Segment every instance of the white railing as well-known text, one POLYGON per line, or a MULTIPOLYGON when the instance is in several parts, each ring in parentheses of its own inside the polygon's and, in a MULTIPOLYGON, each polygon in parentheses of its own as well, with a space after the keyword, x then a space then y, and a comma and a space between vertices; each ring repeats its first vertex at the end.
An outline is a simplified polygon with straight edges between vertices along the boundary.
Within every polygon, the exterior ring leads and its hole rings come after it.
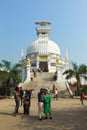
POLYGON ((68 83, 66 81, 65 84, 69 93, 70 97, 73 97, 73 94, 71 89, 68 83))

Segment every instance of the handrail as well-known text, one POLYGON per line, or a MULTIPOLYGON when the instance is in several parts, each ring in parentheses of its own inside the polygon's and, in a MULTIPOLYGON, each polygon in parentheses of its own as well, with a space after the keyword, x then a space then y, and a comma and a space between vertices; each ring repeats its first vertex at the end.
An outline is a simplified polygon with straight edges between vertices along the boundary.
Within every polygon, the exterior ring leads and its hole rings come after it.
POLYGON ((73 94, 71 89, 68 83, 66 81, 65 84, 69 93, 70 97, 73 98, 73 94))

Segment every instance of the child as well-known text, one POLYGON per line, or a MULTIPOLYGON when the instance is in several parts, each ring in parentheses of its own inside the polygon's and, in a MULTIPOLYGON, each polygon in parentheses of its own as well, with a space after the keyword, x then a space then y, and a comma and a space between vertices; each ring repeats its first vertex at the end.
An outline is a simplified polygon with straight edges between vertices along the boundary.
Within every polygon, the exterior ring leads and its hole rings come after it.
POLYGON ((57 100, 58 100, 58 92, 57 87, 54 92, 54 99, 57 100))

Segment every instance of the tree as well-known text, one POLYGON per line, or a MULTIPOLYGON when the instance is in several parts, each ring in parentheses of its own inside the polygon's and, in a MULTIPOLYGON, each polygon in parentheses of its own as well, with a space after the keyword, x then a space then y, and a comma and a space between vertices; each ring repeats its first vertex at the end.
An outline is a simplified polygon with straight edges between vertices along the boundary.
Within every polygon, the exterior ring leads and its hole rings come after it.
POLYGON ((87 79, 87 75, 86 77, 87 71, 87 66, 83 64, 78 66, 76 63, 72 62, 71 63, 72 67, 71 65, 72 68, 67 70, 62 74, 65 75, 66 75, 66 79, 69 79, 74 77, 75 79, 76 77, 77 84, 76 82, 77 86, 77 90, 79 91, 81 87, 81 77, 85 78, 86 79, 87 79))
POLYGON ((2 60, 2 63, 0 63, 0 67, 1 66, 3 71, 0 72, 1 73, 0 77, 0 81, 1 81, 3 86, 5 87, 6 93, 7 95, 9 88, 9 87, 13 82, 14 86, 20 82, 21 81, 20 76, 20 70, 19 70, 21 66, 21 64, 18 64, 12 65, 10 61, 2 60))

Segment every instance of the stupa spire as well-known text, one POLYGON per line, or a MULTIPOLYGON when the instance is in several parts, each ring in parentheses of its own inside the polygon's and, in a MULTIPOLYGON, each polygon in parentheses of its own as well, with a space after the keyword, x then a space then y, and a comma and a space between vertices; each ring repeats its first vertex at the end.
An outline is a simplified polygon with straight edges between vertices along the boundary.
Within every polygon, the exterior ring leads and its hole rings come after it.
POLYGON ((45 34, 49 35, 50 33, 50 29, 49 25, 51 25, 51 22, 46 21, 42 21, 40 22, 38 21, 34 23, 39 26, 36 27, 37 35, 41 34, 45 34))
POLYGON ((65 60, 68 61, 68 49, 66 47, 65 52, 65 60))

